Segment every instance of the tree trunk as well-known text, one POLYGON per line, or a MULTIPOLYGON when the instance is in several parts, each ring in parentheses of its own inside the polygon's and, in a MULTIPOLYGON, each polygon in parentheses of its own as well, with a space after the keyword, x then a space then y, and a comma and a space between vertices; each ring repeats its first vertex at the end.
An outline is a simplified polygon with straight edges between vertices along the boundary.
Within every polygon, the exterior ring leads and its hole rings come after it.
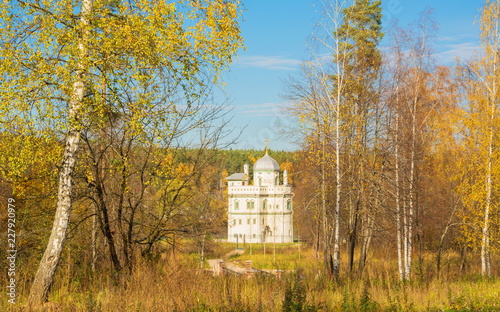
POLYGON ((460 253, 460 268, 459 270, 461 274, 464 274, 466 270, 467 266, 467 244, 465 243, 460 253))
POLYGON ((374 215, 367 215, 365 224, 366 224, 363 229, 363 241, 361 247, 359 262, 358 273, 360 277, 362 276, 367 259, 368 252, 370 247, 375 219, 374 215))
POLYGON ((359 218, 360 202, 359 197, 355 203, 355 207, 353 212, 351 212, 350 222, 350 226, 348 238, 348 267, 349 273, 353 273, 354 261, 354 256, 357 238, 358 235, 357 232, 359 218))
POLYGON ((416 208, 416 191, 417 183, 416 172, 417 168, 416 164, 417 160, 416 152, 417 134, 417 121, 418 95, 418 88, 420 84, 420 80, 418 76, 415 86, 415 94, 412 102, 411 117, 411 143, 410 160, 409 193, 408 214, 406 226, 406 241, 407 247, 406 252, 405 275, 405 279, 409 280, 411 276, 411 269, 413 245, 413 230, 416 208))
POLYGON ((98 219, 97 212, 97 208, 95 208, 95 214, 97 214, 92 217, 92 236, 91 240, 92 248, 92 256, 91 265, 92 273, 95 273, 96 268, 97 254, 97 217, 98 219))
POLYGON ((330 252, 329 225, 327 212, 326 191, 326 175, 325 160, 326 154, 325 145, 326 135, 327 134, 323 133, 323 138, 321 138, 322 149, 321 172, 321 196, 322 208, 323 230, 324 264, 325 271, 327 274, 327 276, 333 276, 333 272, 331 252, 330 252))
POLYGON ((86 57, 87 51, 86 42, 88 34, 89 16, 92 10, 93 3, 92 0, 83 0, 82 3, 80 23, 83 29, 82 36, 79 43, 79 62, 78 69, 75 74, 76 78, 73 84, 72 97, 69 103, 69 129, 67 134, 61 168, 59 174, 58 196, 55 217, 49 241, 31 287, 27 305, 32 308, 38 307, 47 301, 49 291, 52 285, 55 272, 58 266, 66 237, 66 233, 70 218, 72 199, 72 179, 77 158, 79 143, 81 136, 81 125, 79 124, 80 112, 86 86, 86 72, 83 59, 86 57))
POLYGON ((480 22, 482 31, 481 37, 485 52, 485 61, 483 71, 475 71, 488 93, 487 101, 489 106, 488 118, 489 120, 487 129, 488 133, 487 142, 487 153, 485 161, 486 165, 485 180, 484 214, 481 227, 481 249, 480 253, 481 261, 481 274, 488 277, 491 273, 490 253, 491 255, 490 236, 490 226, 492 210, 497 205, 493 191, 496 175, 493 174, 498 170, 493 167, 497 161, 497 125, 498 87, 499 81, 498 76, 498 61, 500 46, 499 33, 500 35, 500 4, 496 1, 488 1, 483 10, 480 22))
MULTIPOLYGON (((333 262, 332 264, 333 268, 333 275, 337 280, 340 275, 340 205, 341 187, 340 146, 341 131, 340 127, 341 109, 341 102, 342 80, 339 74, 337 80, 337 99, 335 109, 336 114, 335 135, 335 146, 336 168, 336 195, 335 212, 334 235, 334 239, 333 262)), ((337 63, 338 69, 340 69, 340 64, 337 63)))
POLYGON ((319 252, 321 247, 320 248, 321 234, 321 225, 319 221, 319 219, 315 230, 313 229, 312 233, 316 232, 315 239, 315 256, 318 260, 320 256, 319 252))
POLYGON ((200 260, 199 266, 200 264, 200 269, 203 269, 204 265, 205 257, 205 251, 206 237, 206 233, 205 230, 201 236, 199 243, 199 262, 200 260))
POLYGON ((400 175, 399 160, 399 119, 397 114, 396 120, 395 139, 395 187, 396 191, 395 193, 396 215, 397 244, 398 264, 398 269, 401 282, 404 278, 403 259, 403 249, 402 247, 404 234, 403 228, 401 225, 401 214, 400 191, 400 180, 399 173, 400 175))
MULTIPOLYGON (((490 226, 490 213, 492 201, 493 169, 495 136, 494 135, 495 131, 494 127, 496 118, 496 107, 497 85, 496 81, 491 82, 490 100, 491 110, 490 117, 488 151, 488 160, 486 178, 486 198, 482 231, 481 254, 481 271, 482 275, 488 276, 491 274, 490 253, 490 234, 489 230, 490 226)), ((496 80, 497 68, 497 57, 498 53, 495 49, 493 56, 493 70, 494 80, 496 80)), ((495 26, 495 34, 499 34, 498 25, 498 21, 495 26)))
POLYGON ((489 233, 490 213, 492 197, 492 177, 493 155, 493 136, 493 124, 494 116, 495 112, 494 103, 492 103, 491 121, 490 130, 488 152, 488 160, 486 178, 486 199, 484 211, 484 217, 482 231, 481 254, 481 272, 483 276, 488 276, 491 274, 490 261, 490 237, 489 233))
POLYGON ((28 303, 29 307, 37 307, 47 301, 49 291, 52 284, 54 275, 60 260, 61 255, 66 237, 66 232, 69 223, 71 208, 72 180, 80 136, 80 130, 73 129, 66 138, 66 144, 63 158, 62 167, 59 174, 59 183, 57 207, 51 234, 49 240, 48 244, 31 287, 28 303))
POLYGON ((99 220, 101 225, 101 229, 104 237, 107 243, 110 254, 111 259, 115 273, 119 273, 122 268, 118 256, 115 245, 115 240, 111 229, 108 209, 104 197, 102 186, 98 186, 96 189, 96 194, 99 204, 99 209, 100 211, 99 216, 99 220))

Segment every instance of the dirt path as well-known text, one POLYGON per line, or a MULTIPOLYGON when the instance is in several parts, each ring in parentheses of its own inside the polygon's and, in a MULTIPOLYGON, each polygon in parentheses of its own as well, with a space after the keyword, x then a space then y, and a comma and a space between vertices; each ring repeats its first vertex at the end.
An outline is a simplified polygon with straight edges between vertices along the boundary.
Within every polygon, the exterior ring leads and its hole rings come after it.
POLYGON ((237 249, 230 251, 230 252, 223 256, 223 258, 227 260, 229 258, 234 255, 240 255, 244 253, 244 249, 237 249))
POLYGON ((231 270, 238 272, 244 273, 245 269, 238 265, 230 261, 227 261, 231 256, 236 255, 240 255, 244 253, 244 249, 235 249, 226 254, 221 258, 223 259, 211 259, 207 260, 207 261, 215 275, 219 275, 220 267, 219 263, 222 261, 226 261, 226 267, 231 270))

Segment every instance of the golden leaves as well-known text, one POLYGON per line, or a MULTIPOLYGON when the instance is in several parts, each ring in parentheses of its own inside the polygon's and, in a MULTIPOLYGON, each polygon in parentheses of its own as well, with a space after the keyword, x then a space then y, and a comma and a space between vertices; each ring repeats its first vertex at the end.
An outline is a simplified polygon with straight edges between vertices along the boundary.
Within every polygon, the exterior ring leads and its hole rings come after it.
POLYGON ((37 190, 38 194, 43 194, 50 193, 56 182, 57 168, 54 164, 60 162, 62 147, 59 143, 49 137, 45 137, 30 135, 15 135, 3 133, 0 136, 0 177, 5 181, 9 181, 13 187, 13 191, 16 196, 32 195, 33 189, 37 190))
MULTIPOLYGON (((200 89, 205 87, 206 77, 212 75, 212 81, 217 81, 218 74, 231 60, 232 55, 243 45, 238 22, 239 14, 239 1, 199 1, 195 3, 188 1, 175 2, 142 0, 135 1, 133 7, 129 2, 109 1, 95 1, 89 23, 77 23, 79 8, 75 8, 70 1, 45 1, 36 4, 26 3, 21 7, 16 3, 2 4, 0 18, 2 25, 0 32, 1 84, 2 101, 0 111, 3 118, 12 120, 14 115, 8 107, 15 106, 18 112, 19 121, 33 125, 43 118, 59 118, 58 127, 63 125, 65 105, 70 99, 75 70, 83 64, 89 74, 86 81, 90 94, 87 94, 84 123, 92 123, 91 116, 102 119, 106 113, 117 109, 106 109, 102 106, 116 105, 121 93, 129 93, 127 101, 134 102, 130 108, 130 114, 151 110, 151 104, 159 105, 158 98, 166 81, 184 92, 186 98, 198 98, 200 89), (79 54, 79 44, 83 32, 89 33, 85 43, 89 50, 82 58, 79 54), (45 117, 43 106, 58 114, 45 117), (103 83, 106 88, 107 96, 100 94, 103 83), (40 107, 32 115, 33 106, 40 107)), ((131 118, 133 128, 139 128, 141 116, 131 118)))
MULTIPOLYGON (((499 96, 499 87, 500 77, 498 70, 500 63, 498 52, 500 45, 499 33, 500 15, 500 3, 496 1, 486 1, 480 20, 482 45, 484 52, 482 56, 468 63, 459 70, 459 78, 464 87, 464 97, 468 105, 463 121, 462 159, 459 164, 461 173, 458 190, 461 195, 465 208, 460 216, 464 225, 462 229, 466 239, 477 246, 481 245, 483 264, 487 262, 485 255, 490 253, 490 241, 496 243, 500 232, 498 233, 499 219, 491 217, 498 214, 498 203, 500 192, 500 152, 498 145, 500 127, 499 96)), ((483 265, 483 273, 488 273, 483 265)))

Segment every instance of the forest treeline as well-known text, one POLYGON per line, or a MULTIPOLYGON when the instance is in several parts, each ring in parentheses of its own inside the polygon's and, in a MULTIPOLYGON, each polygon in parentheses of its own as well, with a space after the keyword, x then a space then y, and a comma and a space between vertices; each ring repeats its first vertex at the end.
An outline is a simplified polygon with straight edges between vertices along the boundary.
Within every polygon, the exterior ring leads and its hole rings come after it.
MULTIPOLYGON (((35 308, 47 302, 56 274, 70 276, 81 288, 105 275, 113 285, 120 285, 142 268, 151 269, 165 258, 173 259, 176 267, 185 268, 174 256, 180 253, 196 255, 198 265, 203 268, 208 245, 226 232, 226 186, 224 178, 264 155, 264 150, 232 150, 227 105, 213 102, 213 91, 221 85, 221 76, 243 45, 239 26, 244 9, 238 0, 158 1, 103 1, 83 0, 78 3, 55 1, 13 1, 0 3, 0 125, 0 195, 7 208, 0 216, 5 224, 15 216, 16 285, 27 293, 27 306, 35 308)), ((456 275, 479 274, 484 277, 499 276, 500 221, 498 204, 500 197, 499 100, 500 1, 486 0, 480 16, 481 47, 470 60, 458 60, 455 65, 437 65, 433 46, 438 31, 429 9, 406 29, 395 23, 383 30, 381 0, 319 1, 320 17, 311 40, 310 51, 298 74, 290 78, 283 93, 289 105, 282 109, 296 125, 289 130, 300 148, 293 152, 269 150, 270 155, 287 171, 294 190, 294 236, 310 246, 324 269, 315 276, 339 283, 345 278, 362 280, 374 260, 386 259, 400 283, 441 276, 444 268, 456 275), (386 48, 379 47, 383 37, 388 38, 386 48)), ((0 262, 7 268, 7 249, 0 249, 0 262)))

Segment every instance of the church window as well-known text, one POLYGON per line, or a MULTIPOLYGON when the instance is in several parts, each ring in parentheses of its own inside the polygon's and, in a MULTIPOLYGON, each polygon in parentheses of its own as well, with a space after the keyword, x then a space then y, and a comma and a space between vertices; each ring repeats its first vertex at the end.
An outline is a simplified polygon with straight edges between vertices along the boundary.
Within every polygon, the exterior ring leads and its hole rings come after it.
POLYGON ((263 203, 263 208, 264 210, 267 209, 267 200, 264 200, 263 203))
POLYGON ((256 219, 253 219, 253 224, 256 224, 256 219))
POLYGON ((247 219, 247 224, 250 224, 250 219, 247 219))
POLYGON ((291 210, 291 202, 289 201, 287 201, 287 210, 291 210))
POLYGON ((253 238, 256 238, 256 234, 253 234, 253 238))
POLYGON ((234 208, 235 210, 239 210, 239 203, 240 202, 236 201, 234 203, 234 208))
POLYGON ((242 224, 242 220, 240 219, 238 219, 238 223, 241 225, 242 224))
POLYGON ((276 177, 275 178, 275 185, 278 185, 278 179, 280 178, 276 177))
POLYGON ((263 217, 262 221, 262 225, 266 224, 265 223, 265 219, 263 217))
POLYGON ((254 209, 254 202, 253 201, 249 201, 248 203, 247 201, 247 209, 254 209))

